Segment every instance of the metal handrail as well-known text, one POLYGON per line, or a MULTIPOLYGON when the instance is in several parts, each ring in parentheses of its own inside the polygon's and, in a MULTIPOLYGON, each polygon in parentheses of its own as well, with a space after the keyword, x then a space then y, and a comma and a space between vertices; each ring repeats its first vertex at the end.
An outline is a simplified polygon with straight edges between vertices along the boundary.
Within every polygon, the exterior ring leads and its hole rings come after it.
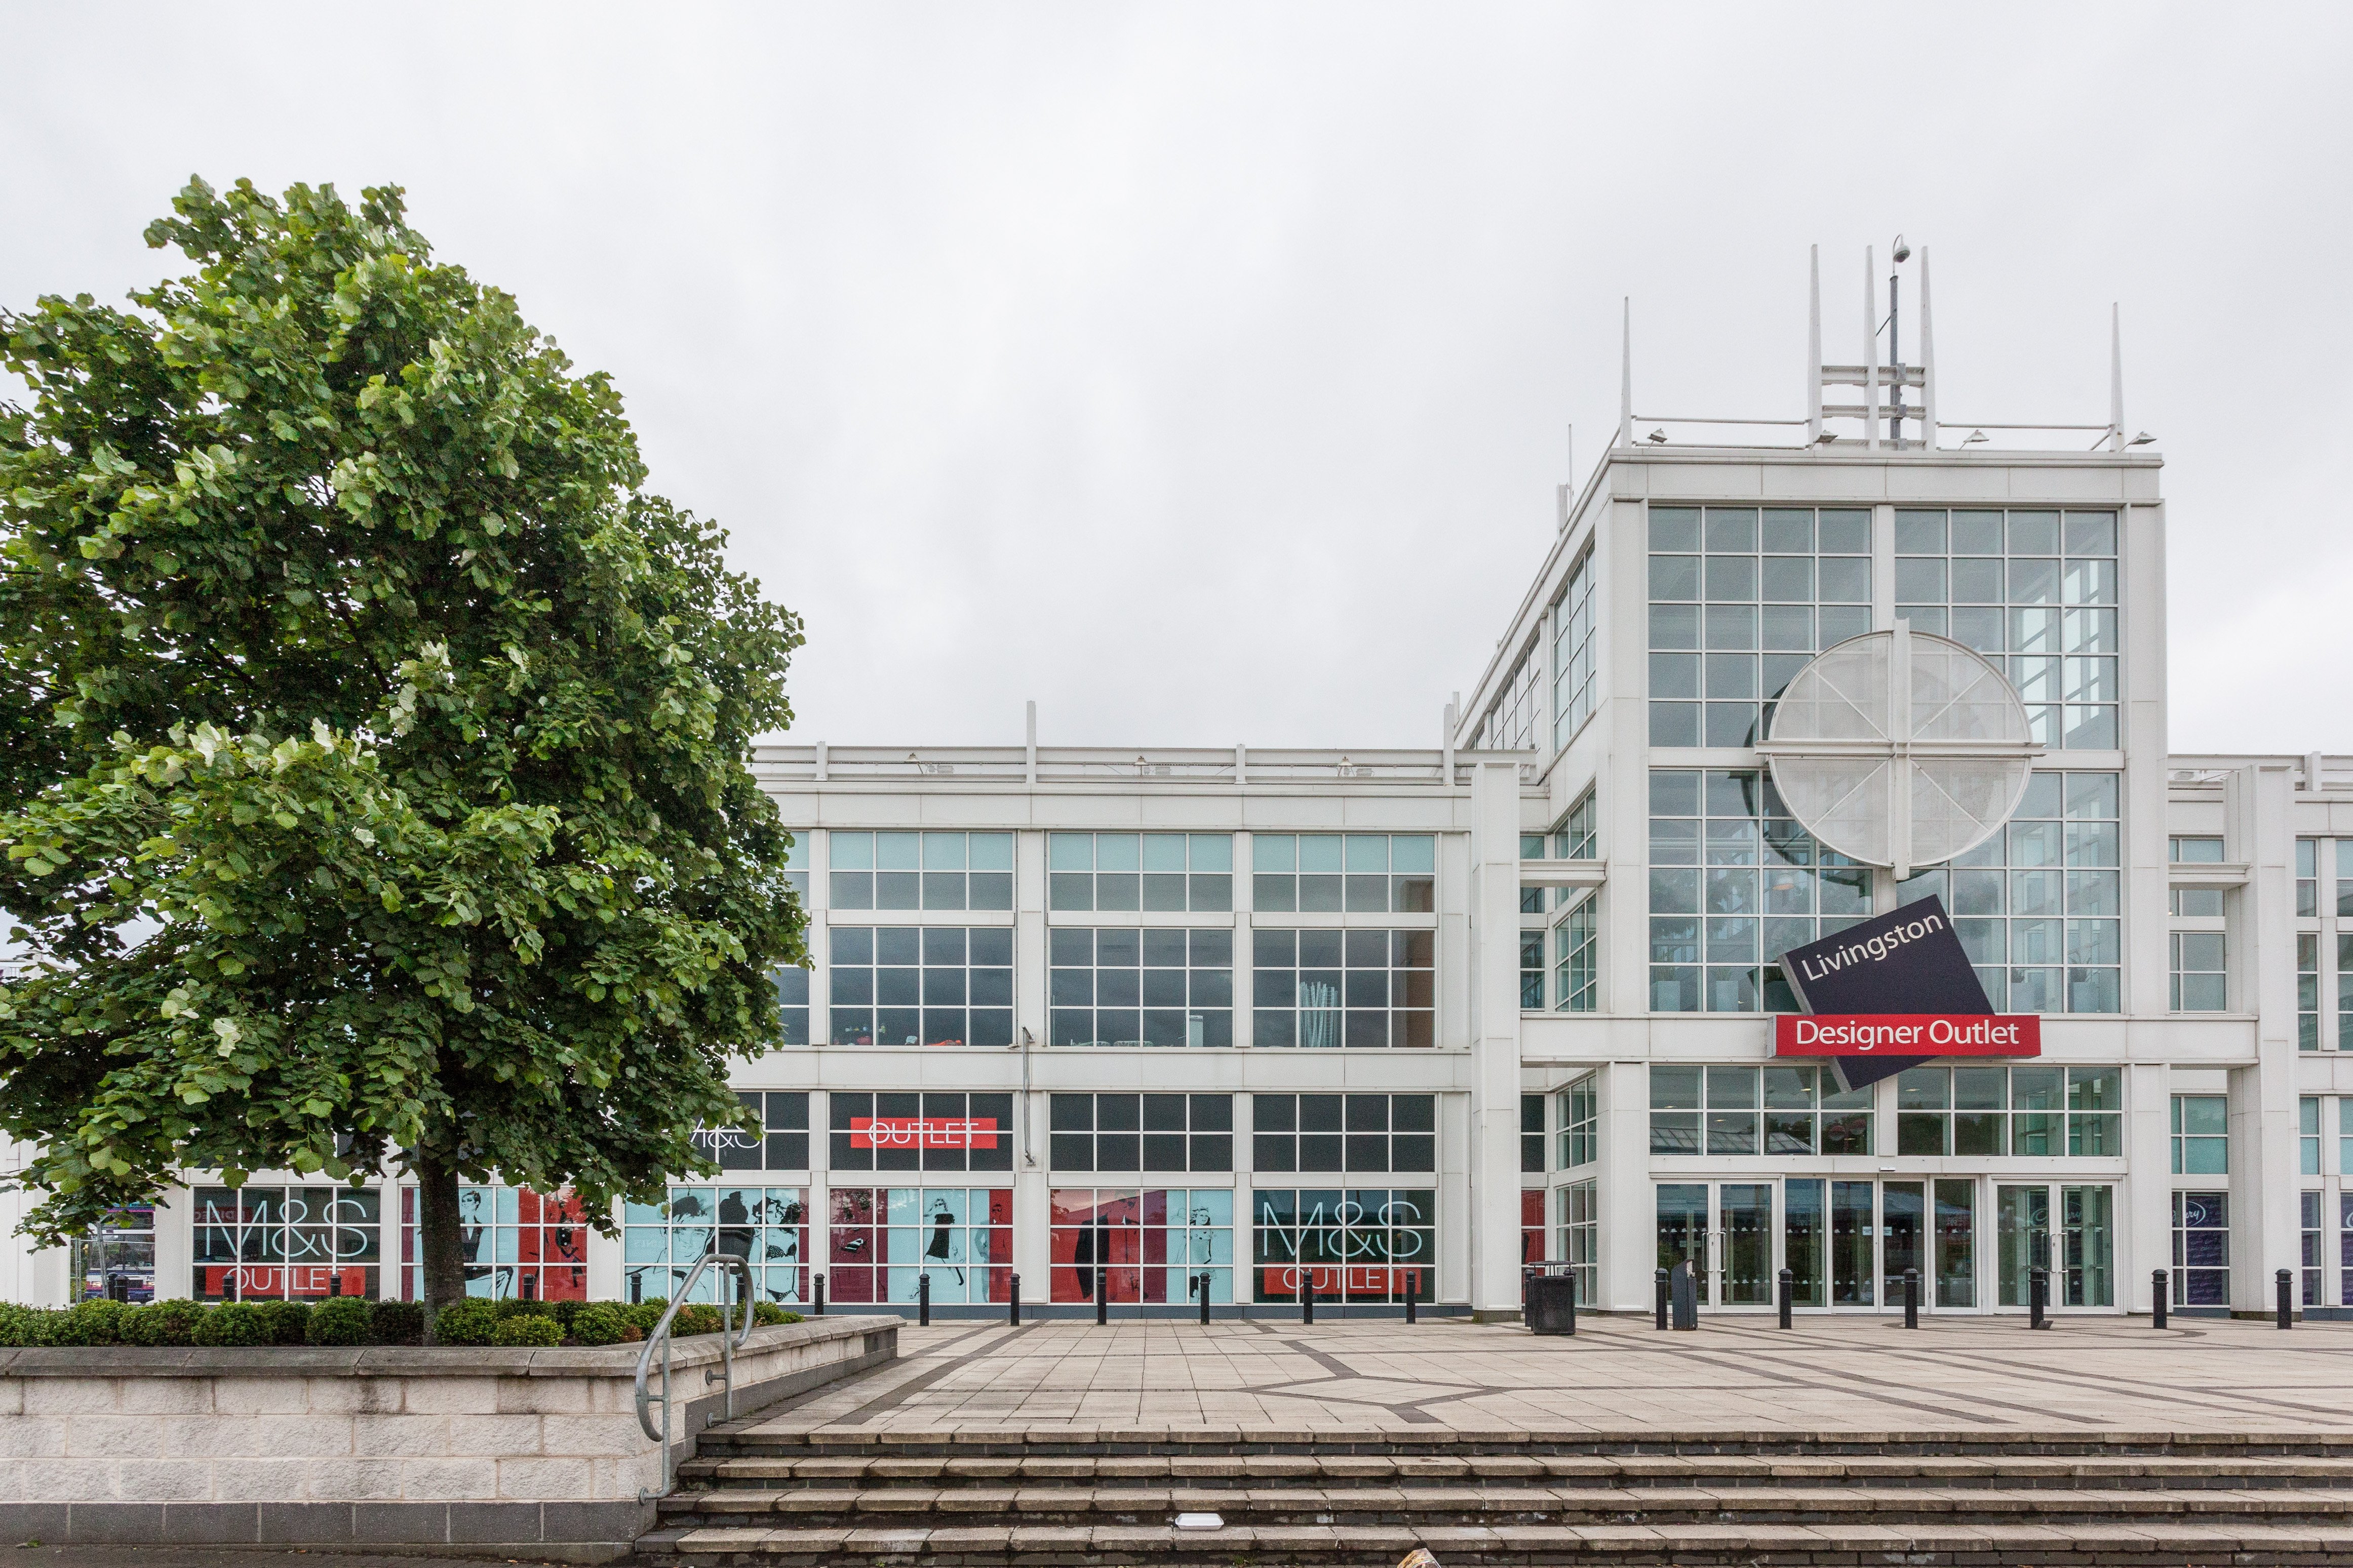
POLYGON ((704 1383, 723 1383, 724 1419, 733 1418, 733 1355, 734 1349, 747 1342, 754 1322, 754 1283, 744 1258, 714 1250, 704 1253, 677 1289, 668 1307, 648 1335, 635 1371, 636 1408, 642 1431, 660 1445, 661 1485, 658 1490, 640 1489, 639 1501, 644 1504, 668 1493, 673 1482, 670 1434, 672 1407, 670 1360, 673 1320, 707 1268, 716 1262, 738 1280, 743 1323, 739 1332, 733 1324, 733 1312, 722 1297, 721 1370, 704 1372, 704 1383), (650 1393, 648 1381, 656 1347, 661 1350, 662 1386, 659 1394, 650 1393), (663 1415, 659 1430, 652 1423, 650 1405, 659 1402, 663 1415))

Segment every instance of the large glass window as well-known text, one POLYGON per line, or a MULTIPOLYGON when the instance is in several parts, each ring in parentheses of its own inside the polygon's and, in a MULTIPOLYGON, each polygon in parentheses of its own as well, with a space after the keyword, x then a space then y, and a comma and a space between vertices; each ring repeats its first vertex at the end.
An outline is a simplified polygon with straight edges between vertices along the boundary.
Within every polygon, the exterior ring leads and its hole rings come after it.
POLYGON ((1589 547, 1573 568, 1562 595, 1554 606, 1554 750, 1566 746, 1592 711, 1598 700, 1597 662, 1598 606, 1594 552, 1589 547))
POLYGON ((2052 748, 2112 750, 2119 746, 2118 601, 2116 513, 2109 511, 1897 510, 1895 516, 1895 613, 1915 630, 1949 636, 2001 664, 2006 655, 2010 678, 2026 704, 2033 738, 2052 748))
POLYGON ((1539 1010, 1543 1007, 1546 964, 1546 931, 1541 929, 1523 929, 1519 934, 1520 1006, 1524 1010, 1539 1010))
POLYGON ((2169 934, 2170 960, 2170 1009, 2175 1012, 2220 1012, 2227 1010, 2227 979, 2224 945, 2226 936, 2221 931, 2176 931, 2169 934))
MULTIPOLYGON (((674 1297, 699 1259, 710 1251, 744 1258, 750 1266, 757 1299, 793 1304, 808 1300, 808 1229, 804 1188, 720 1184, 671 1185, 666 1203, 657 1205, 624 1203, 623 1288, 628 1301, 674 1297)), ((720 1300, 721 1277, 707 1269, 689 1299, 710 1303, 720 1300)))
POLYGON ((1473 749, 1491 751, 1521 751, 1535 749, 1539 728, 1539 705, 1542 693, 1540 649, 1533 638, 1523 649, 1483 719, 1473 749))
POLYGON ((1419 1173, 1435 1171, 1435 1096, 1424 1094, 1258 1094, 1253 1095, 1253 1169, 1262 1173, 1419 1173))
POLYGON ((1897 1084, 1897 1152, 1901 1154, 2046 1157, 2060 1155, 2113 1155, 2121 1153, 2121 1070, 2114 1068, 2000 1067, 1917 1067, 1899 1075, 1897 1084))
POLYGON ((1556 1010, 1590 1012, 1598 1009, 1599 943, 1600 930, 1598 892, 1583 891, 1577 903, 1553 926, 1556 1010))
POLYGON ((1559 1189, 1562 1255, 1575 1281, 1576 1301, 1580 1308, 1597 1304, 1599 1221, 1597 1182, 1590 1179, 1565 1185, 1559 1189))
POLYGON ((248 1185, 241 1187, 199 1187, 195 1190, 192 1297, 200 1300, 280 1299, 316 1300, 334 1296, 378 1296, 382 1258, 381 1192, 374 1187, 248 1185))
POLYGON ((1233 1043, 1233 933, 1230 928, 1110 928, 1055 927, 1049 933, 1052 963, 1050 978, 1050 1040, 1054 1046, 1125 1046, 1229 1047, 1233 1043))
POLYGON ((2322 1214, 2324 1194, 2316 1190, 2300 1193, 2300 1302, 2306 1307, 2322 1304, 2324 1299, 2322 1214))
POLYGON ((1598 1082, 1594 1074, 1588 1074, 1573 1081, 1560 1095, 1560 1163, 1563 1170, 1573 1170, 1599 1159, 1598 1082))
POLYGON ((761 1121, 763 1131, 754 1134, 734 1127, 700 1128, 692 1136, 696 1147, 716 1162, 723 1171, 803 1170, 809 1168, 809 1108, 807 1091, 738 1091, 737 1100, 761 1121))
POLYGON ((1871 872, 1814 841, 1791 817, 1767 777, 1755 771, 1656 770, 1650 774, 1651 811, 1650 886, 1651 1006, 1658 1012, 1799 1011, 1778 963, 1782 952, 1842 930, 1872 914, 1871 872))
POLYGON ((1866 1154, 1873 1152, 1873 1093, 1870 1088, 1843 1091, 1820 1069, 1810 1066, 1652 1066, 1650 1070, 1651 1151, 1653 1154, 1767 1155, 1866 1154))
POLYGON ((830 1121, 829 1167, 836 1172, 1007 1171, 1012 1170, 1012 1097, 1011 1093, 913 1092, 870 1093, 837 1090, 828 1095, 830 1121))
POLYGON ((790 834, 791 841, 784 851, 785 879, 806 908, 809 895, 809 867, 812 858, 812 831, 805 828, 790 834))
POLYGON ((2228 1194, 2221 1191, 2190 1192, 2178 1191, 2172 1194, 2173 1267, 2173 1296, 2174 1305, 2227 1307, 2230 1301, 2228 1194))
POLYGON ((2318 879, 2319 840, 2300 837, 2295 842, 2296 873, 2296 912, 2299 917, 2313 918, 2318 915, 2318 879))
POLYGON ((779 1044, 790 1046, 806 1046, 809 1038, 810 971, 797 965, 776 967, 772 976, 779 1010, 779 1044))
POLYGON ((1060 1302, 1092 1302, 1100 1296, 1112 1303, 1198 1304, 1205 1288, 1212 1306, 1233 1302, 1233 1193, 1231 1189, 1055 1188, 1050 1192, 1050 1300, 1060 1302))
POLYGON ((2299 1167, 2301 1175, 2319 1176, 2322 1167, 2321 1101, 2318 1096, 2302 1096, 2298 1102, 2299 1128, 2299 1167))
POLYGON ((1135 833, 1053 833, 1049 837, 1049 909, 1059 911, 1227 912, 1232 909, 1232 839, 1230 834, 1135 833))
POLYGON ((2336 839, 2335 856, 2336 870, 2335 911, 2340 916, 2353 916, 2353 837, 2336 839))
POLYGON ((1011 1188, 831 1188, 827 1268, 829 1300, 838 1303, 917 1303, 922 1278, 929 1275, 934 1303, 1004 1302, 1009 1300, 1013 1244, 1011 1188))
POLYGON ((1012 834, 996 833, 833 830, 829 839, 831 907, 836 910, 1008 910, 1012 908, 1012 834))
POLYGON ((1232 1096, 1222 1093, 1053 1093, 1050 1098, 1050 1163, 1056 1172, 1229 1172, 1232 1168, 1233 1139, 1232 1096))
POLYGON ((1598 791, 1589 787, 1569 811, 1555 832, 1554 858, 1578 860, 1598 858, 1598 791))
POLYGON ((69 1270, 76 1300, 111 1300, 142 1304, 155 1300, 154 1211, 153 1205, 136 1205, 113 1210, 89 1233, 73 1241, 69 1270))
MULTIPOLYGON (((2224 889, 2220 888, 2176 887, 2169 889, 2169 912, 2175 916, 2221 918, 2224 914, 2224 889)), ((2168 844, 2170 864, 2215 864, 2223 860, 2224 840, 2221 836, 2171 836, 2168 844)))
POLYGON ((1004 1047, 1012 1043, 1013 931, 1009 927, 891 926, 835 926, 830 928, 831 1040, 837 1045, 909 1045, 1004 1047))
POLYGON ((1995 1010, 2018 1013, 2116 1013, 2121 1009, 2120 776, 2113 773, 2035 771, 2010 824, 1975 849, 1900 885, 1899 904, 1934 894, 1942 898, 1995 1010))
POLYGON ((2227 1097, 2219 1095, 2175 1095, 2171 1097, 2171 1170, 2173 1174, 2224 1174, 2229 1171, 2227 1097))
MULTIPOLYGON (((1543 1173, 1546 1169, 1546 1125, 1545 1097, 1541 1094, 1525 1094, 1521 1096, 1520 1169, 1525 1173, 1543 1173)), ((1540 1230, 1543 1217, 1539 1214, 1536 1223, 1540 1230)))
POLYGON ((1436 1284, 1435 1192, 1425 1189, 1281 1189, 1253 1190, 1253 1300, 1261 1302, 1296 1301, 1303 1289, 1319 1301, 1403 1301, 1409 1294, 1420 1302, 1434 1299, 1436 1284))
POLYGON ((2319 1009, 2320 978, 2318 971, 2319 935, 2312 932, 2301 932, 2296 935, 2298 1047, 2300 1051, 2316 1051, 2319 1047, 2319 1009))
POLYGON ((1259 912, 1426 912, 1434 910, 1434 837, 1430 835, 1325 834, 1253 835, 1253 908, 1259 912))
POLYGON ((1761 714, 1816 651, 1871 630, 1872 568, 1871 513, 1866 510, 1651 507, 1650 510, 1649 743, 1652 746, 1747 746, 1756 741, 1761 714))
POLYGON ((1260 929, 1253 931, 1253 1041, 1258 1047, 1427 1047, 1434 1043, 1434 931, 1425 931, 1260 929))

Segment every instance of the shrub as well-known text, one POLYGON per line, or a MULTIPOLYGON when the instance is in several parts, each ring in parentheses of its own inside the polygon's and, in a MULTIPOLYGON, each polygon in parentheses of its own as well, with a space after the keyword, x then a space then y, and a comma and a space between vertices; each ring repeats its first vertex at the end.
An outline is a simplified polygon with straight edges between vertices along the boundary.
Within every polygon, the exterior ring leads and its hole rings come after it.
POLYGON ((680 1337, 717 1332, 723 1327, 723 1314, 716 1305, 691 1303, 681 1307, 673 1320, 672 1334, 680 1337))
POLYGON ((0 1303, 0 1347, 21 1347, 30 1342, 26 1336, 34 1320, 34 1310, 9 1303, 0 1303))
POLYGON ((375 1310, 371 1302, 360 1297, 334 1297, 321 1303, 309 1314, 305 1328, 306 1342, 316 1345, 350 1346, 368 1344, 375 1326, 375 1310))
POLYGON ((188 1299, 174 1299, 152 1302, 131 1310, 124 1316, 121 1325, 123 1342, 138 1345, 180 1347, 195 1343, 194 1331, 207 1315, 207 1308, 188 1299))
POLYGON ((309 1302, 289 1300, 255 1302, 268 1327, 269 1337, 266 1342, 281 1345, 302 1344, 307 1341, 307 1321, 313 1310, 309 1302))
POLYGON ((775 1326, 797 1323, 804 1321, 802 1315, 768 1301, 754 1302, 754 1313, 755 1323, 760 1326, 775 1326))
POLYGON ((502 1317, 495 1325, 491 1337, 491 1344, 510 1347, 529 1346, 550 1347, 560 1344, 564 1336, 562 1328, 554 1316, 533 1313, 502 1317))
POLYGON ((491 1343, 499 1320, 498 1303, 488 1299, 470 1297, 441 1309, 435 1320, 435 1338, 442 1345, 486 1345, 491 1343))
POLYGON ((543 1307, 553 1314, 558 1322, 569 1335, 580 1311, 591 1304, 584 1300, 566 1300, 541 1303, 543 1307))
POLYGON ((24 1308, 18 1326, 19 1342, 26 1346, 71 1345, 77 1342, 69 1312, 55 1309, 24 1308))
POLYGON ((611 1303, 579 1303, 579 1310, 573 1314, 569 1328, 569 1334, 582 1345, 599 1346, 621 1342, 633 1332, 641 1333, 625 1316, 621 1309, 611 1303))
POLYGON ((197 1345, 216 1347, 261 1345, 272 1342, 270 1323, 261 1306, 251 1302, 229 1302, 207 1311, 194 1326, 192 1340, 197 1345))
POLYGON ((131 1309, 126 1303, 104 1299, 83 1301, 71 1308, 67 1314, 73 1321, 75 1336, 69 1342, 90 1346, 116 1345, 122 1342, 122 1321, 131 1309))
POLYGON ((511 1297, 497 1300, 496 1304, 501 1320, 526 1316, 545 1316, 561 1321, 554 1303, 535 1299, 511 1297))
POLYGON ((374 1343, 387 1345, 417 1345, 422 1343, 425 1318, 423 1306, 421 1302, 396 1300, 382 1300, 375 1303, 371 1320, 371 1338, 374 1343))
POLYGON ((669 1306, 668 1299, 656 1297, 630 1305, 623 1310, 627 1321, 645 1333, 650 1333, 669 1306))

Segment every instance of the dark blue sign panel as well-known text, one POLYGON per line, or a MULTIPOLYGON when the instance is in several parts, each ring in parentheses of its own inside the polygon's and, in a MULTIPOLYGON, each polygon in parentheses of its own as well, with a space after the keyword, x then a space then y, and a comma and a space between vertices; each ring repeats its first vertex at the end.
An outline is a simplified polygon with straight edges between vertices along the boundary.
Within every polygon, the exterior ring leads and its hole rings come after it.
MULTIPOLYGON (((1939 900, 1933 896, 1781 954, 1778 961, 1792 989, 1810 1014, 1991 1015, 1994 1011, 1939 900)), ((1846 1089, 1860 1088, 1933 1058, 1926 1057, 1885 1057, 1874 1055, 1830 1058, 1831 1068, 1846 1089)))

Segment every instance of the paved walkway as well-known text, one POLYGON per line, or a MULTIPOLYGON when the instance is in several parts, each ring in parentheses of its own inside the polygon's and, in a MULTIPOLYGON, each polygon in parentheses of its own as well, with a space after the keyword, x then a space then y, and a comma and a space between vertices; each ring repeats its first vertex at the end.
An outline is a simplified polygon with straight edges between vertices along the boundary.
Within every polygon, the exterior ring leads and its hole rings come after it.
POLYGON ((2306 1323, 2284 1334, 2265 1323, 2202 1320, 2157 1332, 2142 1319, 2064 1319, 2042 1332, 2009 1319, 1929 1319, 1915 1332, 1883 1319, 1807 1319, 1787 1332, 1764 1320, 1706 1320, 1698 1332, 1657 1333, 1644 1318, 1586 1318, 1574 1340, 1457 1321, 1315 1325, 1255 1321, 1217 1323, 955 1323, 902 1330, 901 1362, 784 1410, 752 1431, 870 1434, 1031 1429, 1258 1428, 1317 1433, 1373 1427, 1509 1431, 1763 1431, 1908 1432, 1979 1427, 1989 1432, 2353 1431, 2353 1323, 2306 1323))

